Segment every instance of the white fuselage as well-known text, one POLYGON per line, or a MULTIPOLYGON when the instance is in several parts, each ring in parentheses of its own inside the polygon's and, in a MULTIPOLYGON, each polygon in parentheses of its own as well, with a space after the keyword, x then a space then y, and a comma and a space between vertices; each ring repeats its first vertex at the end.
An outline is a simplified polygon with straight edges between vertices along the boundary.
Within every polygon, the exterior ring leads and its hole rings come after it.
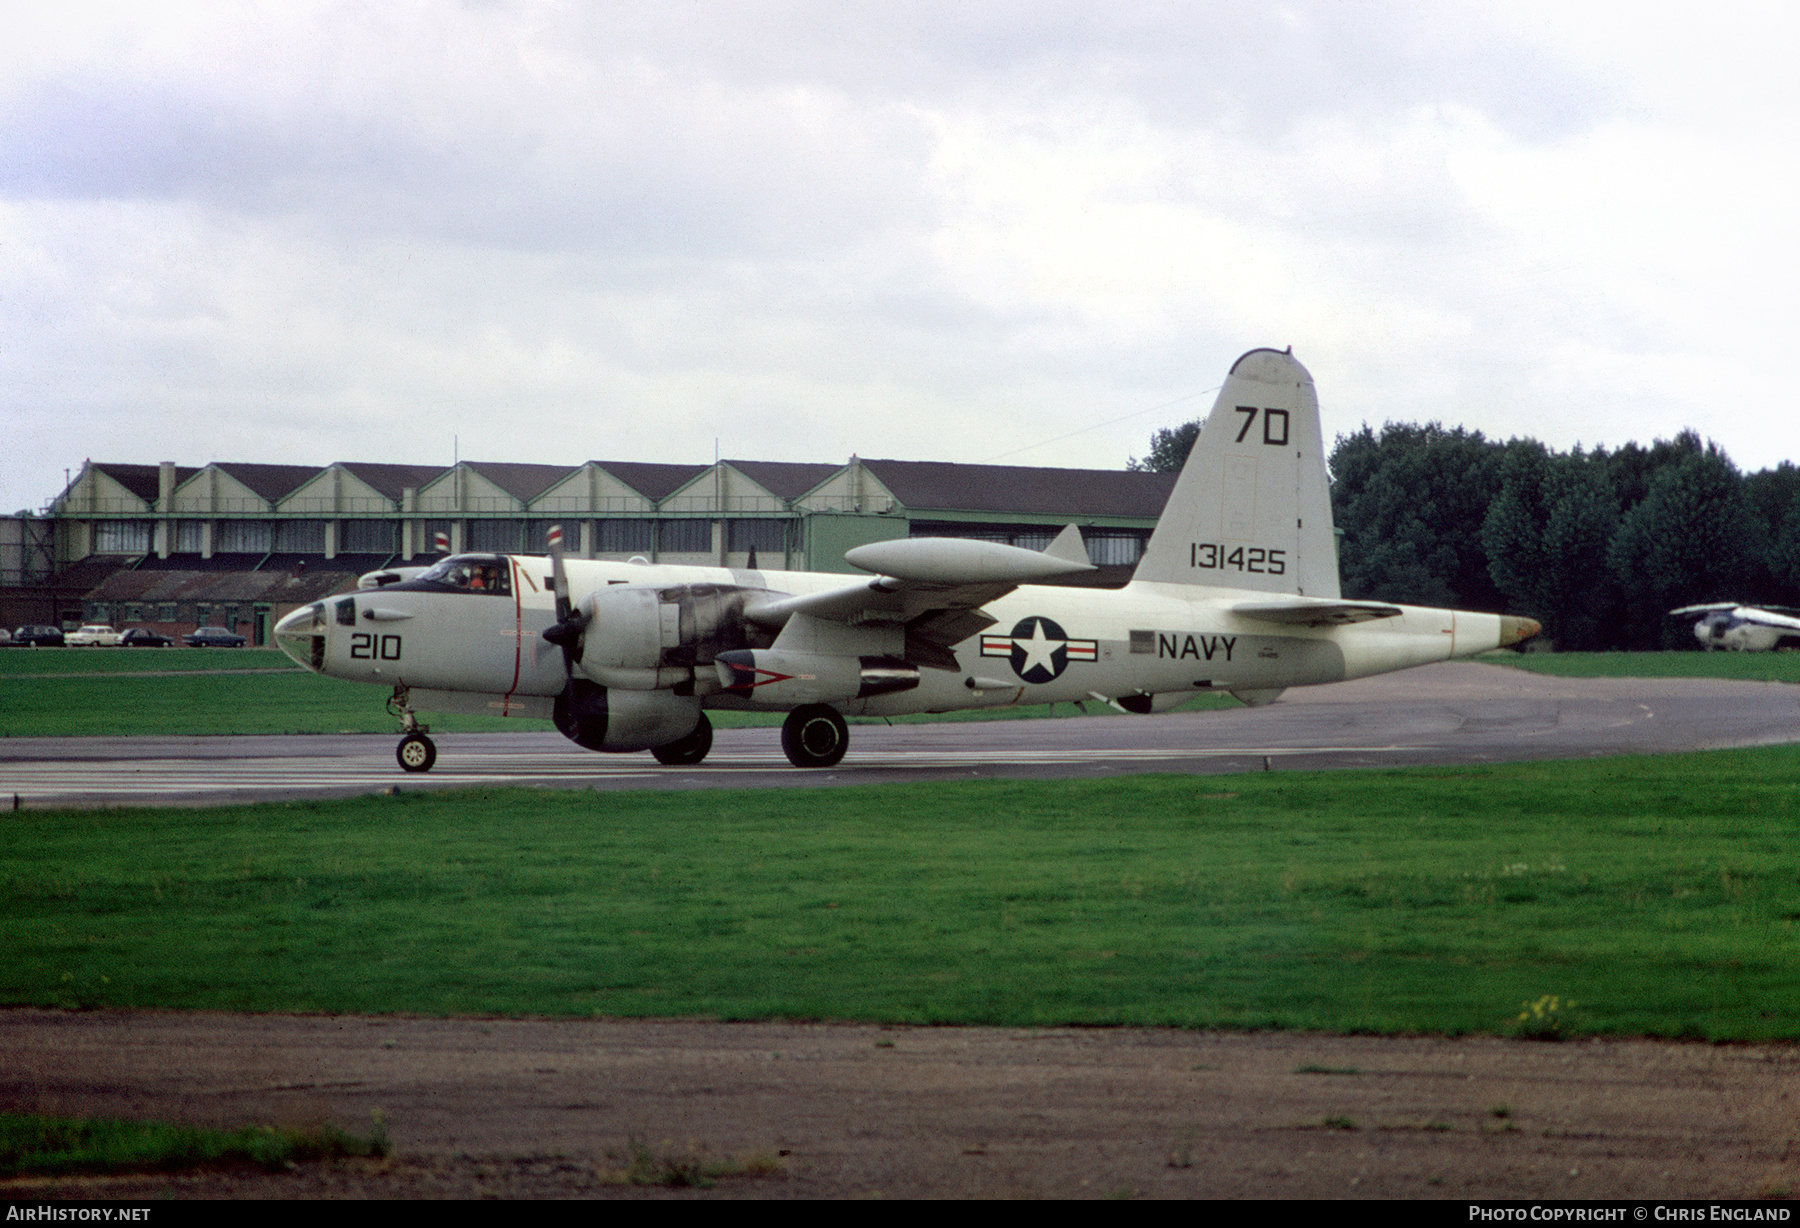
MULTIPOLYGON (((849 548, 843 558, 866 576, 478 554, 451 555, 414 577, 314 604, 285 618, 275 631, 284 650, 318 672, 388 685, 407 733, 396 752, 403 770, 428 771, 436 753, 412 720, 413 708, 545 717, 575 743, 602 752, 649 751, 669 766, 700 763, 713 743, 704 707, 785 711, 781 747, 795 767, 828 767, 840 761, 850 740, 844 718, 1103 699, 1135 714, 1165 710, 1202 691, 1226 691, 1253 705, 1273 701, 1283 690, 1397 670, 1516 643, 1540 630, 1531 619, 1342 599, 1318 405, 1310 374, 1289 352, 1263 348, 1243 354, 1234 364, 1125 589, 1111 591, 1042 582, 1093 571, 1079 526, 1070 523, 1041 551, 974 539, 906 536, 849 548)), ((562 529, 552 526, 545 538, 556 552, 562 529)))
MULTIPOLYGON (((841 697, 833 702, 846 715, 884 715, 1151 695, 1168 700, 1212 689, 1251 694, 1349 679, 1485 651, 1503 643, 1500 616, 1408 607, 1397 617, 1343 626, 1279 626, 1235 613, 1231 607, 1266 595, 1255 591, 1137 581, 1119 591, 1029 584, 983 606, 996 623, 952 646, 957 670, 924 668, 917 687, 863 698, 841 697)), ((544 718, 568 681, 562 651, 541 636, 556 620, 548 558, 509 555, 510 594, 369 589, 328 599, 286 617, 277 629, 278 643, 301 663, 330 676, 413 689, 422 705, 544 718)), ((573 602, 617 585, 669 588, 704 585, 798 597, 845 587, 846 575, 568 560, 567 569, 573 602)), ((705 707, 785 710, 796 705, 723 690, 708 661, 696 661, 688 678, 705 707)))
POLYGON ((1695 624, 1694 633, 1699 642, 1708 649, 1724 649, 1736 651, 1769 651, 1775 649, 1783 638, 1796 636, 1793 629, 1756 623, 1729 612, 1719 612, 1700 620, 1695 624))

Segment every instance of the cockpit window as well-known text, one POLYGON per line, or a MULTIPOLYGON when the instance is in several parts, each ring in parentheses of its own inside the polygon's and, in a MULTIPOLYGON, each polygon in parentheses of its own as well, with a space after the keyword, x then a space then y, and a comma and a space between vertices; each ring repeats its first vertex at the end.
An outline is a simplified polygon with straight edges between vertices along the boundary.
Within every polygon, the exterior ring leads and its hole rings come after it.
POLYGON ((502 595, 511 595, 509 560, 501 556, 479 555, 457 555, 439 562, 418 577, 420 582, 429 582, 468 592, 502 595))

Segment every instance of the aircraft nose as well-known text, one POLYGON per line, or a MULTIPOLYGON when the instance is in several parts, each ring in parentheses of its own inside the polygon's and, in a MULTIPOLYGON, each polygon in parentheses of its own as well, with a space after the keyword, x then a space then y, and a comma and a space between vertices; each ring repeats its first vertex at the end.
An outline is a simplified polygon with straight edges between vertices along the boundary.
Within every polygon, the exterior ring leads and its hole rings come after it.
POLYGON ((1540 623, 1533 619, 1515 616, 1501 616, 1500 646, 1504 647, 1527 640, 1540 634, 1542 629, 1540 623))
POLYGON ((295 610, 280 620, 273 630, 274 639, 281 650, 302 666, 316 671, 318 667, 313 649, 314 636, 324 636, 324 618, 322 606, 316 604, 295 610))

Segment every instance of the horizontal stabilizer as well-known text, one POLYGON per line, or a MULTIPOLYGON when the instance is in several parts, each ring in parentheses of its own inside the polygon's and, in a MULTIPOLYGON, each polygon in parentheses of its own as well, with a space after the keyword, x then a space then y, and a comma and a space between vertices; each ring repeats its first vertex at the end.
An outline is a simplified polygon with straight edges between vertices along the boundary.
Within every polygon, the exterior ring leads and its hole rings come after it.
POLYGON ((1400 616, 1403 611, 1395 606, 1376 602, 1288 600, 1240 603, 1231 607, 1232 611, 1241 616, 1275 624, 1313 626, 1344 625, 1400 616))

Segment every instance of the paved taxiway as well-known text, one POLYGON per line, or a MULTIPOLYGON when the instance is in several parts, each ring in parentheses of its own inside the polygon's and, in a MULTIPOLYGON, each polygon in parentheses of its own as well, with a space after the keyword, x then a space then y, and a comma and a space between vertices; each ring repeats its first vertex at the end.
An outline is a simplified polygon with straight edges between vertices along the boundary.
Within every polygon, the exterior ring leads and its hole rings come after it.
POLYGON ((0 807, 227 803, 365 794, 391 789, 516 785, 595 789, 815 786, 974 778, 1094 778, 1141 772, 1225 773, 1264 769, 1454 764, 1675 751, 1800 742, 1800 688, 1782 684, 1699 679, 1561 679, 1491 665, 1448 663, 1334 686, 1295 689, 1272 707, 1162 716, 853 726, 850 754, 834 769, 804 772, 787 765, 774 728, 720 730, 709 760, 699 767, 663 768, 647 754, 601 755, 584 751, 552 732, 440 735, 437 768, 427 775, 404 775, 395 764, 393 736, 29 738, 0 740, 0 807))

